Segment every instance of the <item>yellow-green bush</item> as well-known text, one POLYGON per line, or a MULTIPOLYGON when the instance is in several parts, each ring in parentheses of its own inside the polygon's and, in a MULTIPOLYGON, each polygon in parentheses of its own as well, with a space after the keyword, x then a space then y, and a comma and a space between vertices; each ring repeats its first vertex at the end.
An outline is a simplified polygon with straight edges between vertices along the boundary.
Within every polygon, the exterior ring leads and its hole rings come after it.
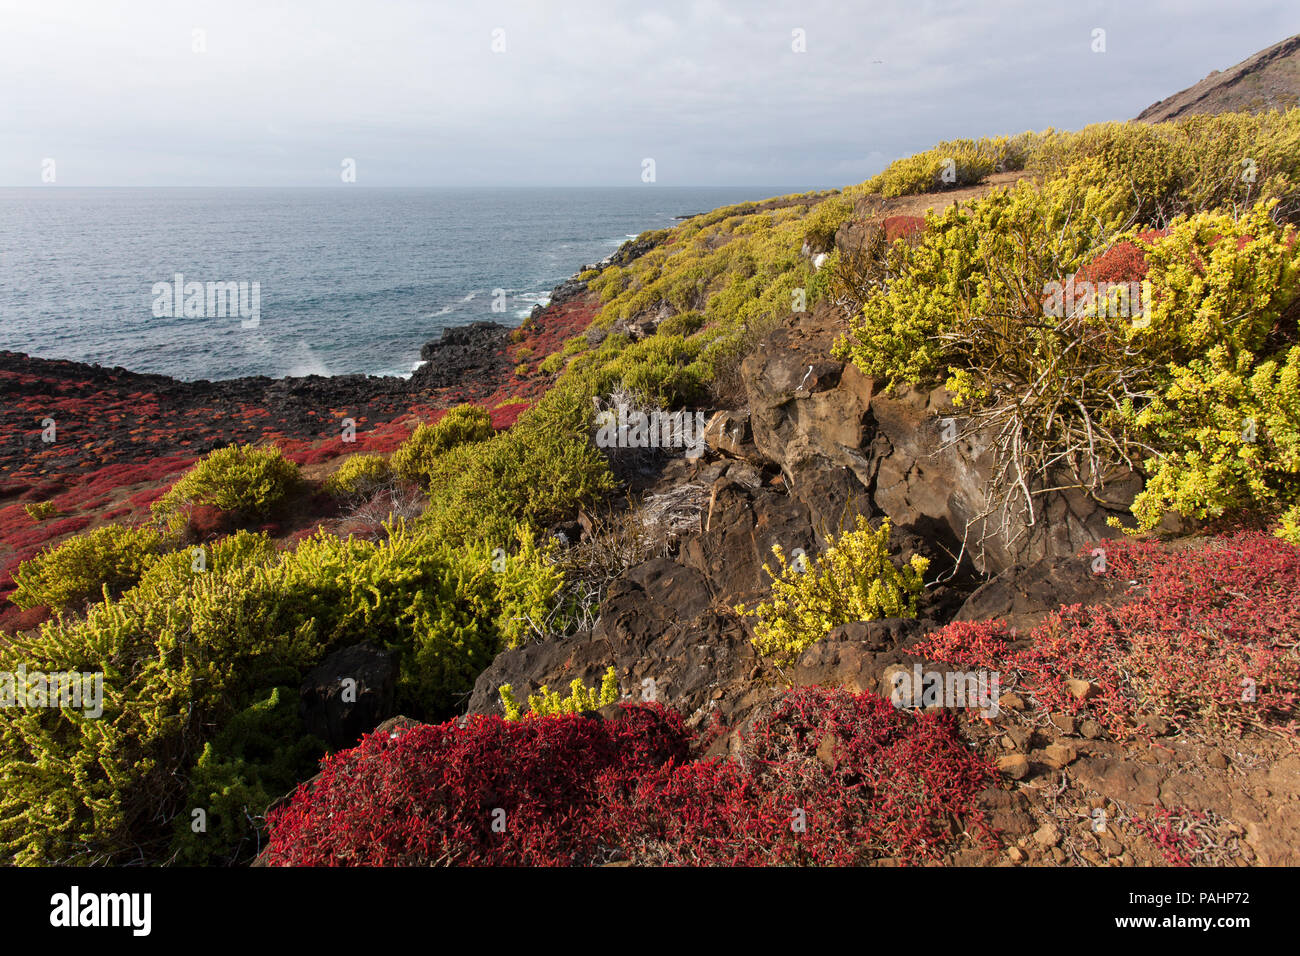
POLYGON ((968 371, 970 376, 957 383, 960 401, 969 402, 1010 383, 1005 365, 1013 362, 1031 366, 1030 381, 1065 343, 1051 344, 1059 325, 1044 319, 1044 289, 1049 282, 1062 281, 1107 247, 1124 223, 1118 190, 1103 191, 1062 180, 1041 188, 1023 180, 1011 188, 997 189, 970 205, 949 207, 942 215, 928 215, 926 228, 916 243, 896 242, 889 252, 890 282, 875 288, 835 349, 840 358, 851 358, 863 371, 885 380, 890 387, 905 382, 938 384, 958 370, 968 371))
POLYGON ((1050 485, 1048 471, 1074 467, 1070 480, 1096 491, 1106 468, 1123 464, 1146 469, 1149 484, 1133 506, 1141 528, 1153 528, 1170 508, 1194 518, 1216 517, 1230 510, 1252 508, 1271 512, 1294 496, 1296 409, 1287 396, 1294 363, 1283 354, 1267 355, 1269 336, 1296 341, 1295 319, 1287 312, 1300 290, 1300 250, 1288 230, 1272 221, 1272 201, 1238 215, 1209 211, 1171 221, 1167 235, 1144 242, 1137 227, 1122 231, 1129 201, 1123 192, 1070 178, 997 190, 973 204, 932 217, 917 243, 896 243, 889 253, 890 282, 873 288, 835 351, 888 384, 947 385, 964 418, 1011 439, 998 446, 1011 471, 1036 488, 1050 485), (1132 242, 1145 251, 1149 295, 1143 315, 1103 315, 1095 309, 1052 316, 1046 308, 1048 283, 1064 281, 1118 242, 1132 242), (1243 440, 1248 419, 1262 438, 1243 440))
POLYGON ((1274 532, 1276 536, 1294 545, 1300 546, 1300 504, 1294 504, 1281 515, 1278 526, 1274 532))
POLYGON ((458 446, 479 443, 491 438, 494 433, 489 412, 477 406, 466 404, 451 408, 436 424, 420 424, 408 440, 402 444, 392 456, 391 467, 395 474, 408 481, 427 483, 437 460, 447 451, 458 446))
POLYGON ((1148 405, 1135 414, 1134 424, 1161 453, 1148 460, 1149 478, 1131 508, 1141 531, 1155 527, 1169 509, 1192 519, 1216 518, 1230 512, 1274 513, 1300 497, 1300 347, 1292 348, 1283 360, 1272 359, 1255 363, 1249 352, 1241 352, 1233 362, 1226 346, 1212 346, 1205 359, 1172 368, 1172 380, 1148 405))
MULTIPOLYGON (((669 232, 668 239, 625 266, 606 268, 589 286, 605 303, 596 324, 603 327, 667 304, 677 313, 691 316, 675 324, 672 317, 661 325, 661 334, 687 336, 696 354, 687 376, 704 386, 731 372, 760 335, 794 308, 797 289, 806 289, 814 271, 802 251, 805 242, 823 245, 852 214, 852 203, 842 196, 817 193, 728 207, 689 220, 669 232)), ((569 367, 587 371, 612 355, 599 349, 569 367)), ((634 353, 624 361, 624 375, 629 363, 656 360, 646 353, 634 353)), ((681 381, 666 391, 681 391, 681 381)))
POLYGON ((850 196, 865 193, 878 193, 886 197, 909 195, 978 184, 994 171, 1022 169, 1032 151, 1037 134, 1025 133, 1013 138, 1001 137, 945 141, 930 149, 895 161, 879 174, 858 187, 846 191, 850 196))
POLYGON ((53 501, 43 501, 39 502, 31 502, 24 505, 25 512, 34 520, 40 522, 48 519, 58 514, 58 510, 53 501))
POLYGON ((613 490, 614 482, 606 460, 589 436, 594 409, 583 379, 567 375, 534 407, 521 414, 513 427, 484 442, 454 447, 428 465, 430 506, 421 519, 436 538, 449 542, 482 542, 501 547, 512 538, 518 525, 539 531, 574 513, 580 505, 591 502, 613 490))
POLYGON ((382 542, 345 539, 323 533, 303 541, 296 552, 281 564, 285 593, 304 604, 301 614, 317 621, 321 643, 332 648, 367 640, 398 652, 398 707, 429 717, 445 717, 501 648, 522 639, 528 615, 541 620, 562 583, 561 575, 541 555, 530 534, 525 531, 496 545, 453 545, 418 528, 398 524, 382 542))
POLYGON ((854 210, 854 204, 851 197, 841 195, 829 198, 814 206, 803 220, 803 233, 805 241, 813 252, 828 251, 832 246, 835 235, 841 225, 852 217, 854 210))
POLYGON ((1293 219, 1300 210, 1300 108, 1283 112, 1241 113, 1190 116, 1159 124, 1116 122, 1093 124, 1076 131, 1045 130, 1012 136, 950 141, 896 161, 872 179, 843 191, 849 199, 876 192, 887 198, 979 183, 991 172, 1024 170, 1043 181, 1069 177, 1099 188, 1122 187, 1135 220, 1160 226, 1181 214, 1224 208, 1244 209, 1264 199, 1279 198, 1278 218, 1293 219), (944 181, 945 168, 951 172, 949 183, 944 181))
POLYGON ((393 469, 386 457, 376 454, 357 454, 349 457, 341 464, 337 471, 326 480, 324 487, 326 492, 334 497, 346 499, 367 497, 391 482, 393 478, 393 469))
POLYGON ((159 556, 138 579, 138 590, 158 600, 170 600, 186 591, 194 582, 195 575, 214 574, 219 576, 238 566, 260 566, 272 563, 279 556, 273 541, 264 533, 254 533, 242 529, 215 542, 182 548, 159 556))
POLYGON ((1273 214, 1280 219, 1293 219, 1300 210, 1300 108, 1284 112, 1234 113, 1187 117, 1160 124, 1122 123, 1096 123, 1076 132, 1048 131, 1033 148, 1025 168, 1041 178, 1071 177, 1094 185, 1121 185, 1135 220, 1159 226, 1182 214, 1224 209, 1242 211, 1261 201, 1280 200, 1273 214))
MULTIPOLYGON (((802 652, 841 623, 890 617, 914 617, 924 588, 923 575, 930 561, 916 554, 905 565, 896 563, 889 550, 890 524, 886 521, 874 532, 861 515, 852 530, 828 538, 827 550, 808 566, 801 561, 789 562, 779 546, 772 547, 780 569, 774 572, 767 564, 763 568, 772 579, 771 599, 761 603, 751 612, 756 618, 753 643, 760 654, 783 666, 792 663, 802 652)), ((738 614, 749 613, 743 605, 735 609, 738 614)))
MULTIPOLYGON (((585 711, 594 711, 614 703, 619 699, 619 686, 615 668, 611 666, 605 671, 599 688, 587 688, 581 679, 574 679, 570 685, 570 693, 567 699, 543 684, 537 692, 528 696, 529 713, 533 716, 550 716, 581 713, 585 711)), ((499 694, 507 720, 518 720, 523 718, 523 710, 515 699, 512 686, 506 683, 499 688, 499 694)))
POLYGON ((96 719, 74 710, 51 708, 3 708, 0 717, 0 853, 20 864, 156 862, 167 857, 174 817, 185 812, 185 775, 211 731, 249 703, 260 688, 296 683, 319 653, 312 620, 293 622, 283 614, 284 596, 268 568, 244 565, 222 574, 194 575, 182 591, 163 595, 138 586, 114 600, 91 606, 84 620, 55 618, 37 633, 0 646, 0 671, 95 672, 103 673, 103 714, 96 719))
POLYGON ((1271 220, 1275 202, 1269 201, 1240 214, 1205 212, 1172 221, 1167 236, 1148 240, 1135 239, 1143 251, 1153 292, 1149 325, 1130 325, 1129 340, 1165 361, 1183 362, 1206 356, 1212 346, 1223 345, 1233 361, 1242 352, 1259 353, 1269 335, 1300 292, 1300 256, 1295 229, 1277 225, 1271 220))
POLYGON ((178 529, 186 522, 188 506, 210 505, 236 514, 242 518, 265 518, 275 513, 300 483, 298 466, 283 456, 279 448, 272 446, 233 445, 211 452, 197 463, 153 506, 153 513, 170 528, 178 529))
POLYGON ((700 312, 688 311, 673 315, 662 321, 657 328, 657 334, 664 335, 688 337, 701 329, 705 323, 705 318, 700 312))
POLYGON ((264 537, 240 534, 215 546, 205 573, 195 572, 188 550, 167 556, 118 599, 92 605, 84 619, 57 619, 0 647, 0 671, 98 671, 104 674, 104 710, 99 720, 63 709, 0 708, 0 852, 20 863, 229 860, 248 852, 253 831, 243 812, 256 816, 265 807, 253 805, 299 778, 316 747, 302 738, 291 689, 330 650, 370 640, 393 651, 399 664, 398 697, 402 711, 432 721, 450 716, 497 651, 526 634, 529 620, 548 617, 563 580, 526 531, 502 548, 453 546, 400 524, 380 543, 321 534, 275 560, 264 537), (204 839, 187 828, 195 806, 208 810, 210 828, 204 839))
POLYGON ((553 375, 562 370, 568 359, 577 354, 587 351, 591 347, 585 334, 580 334, 567 340, 561 350, 548 356, 539 364, 539 370, 545 374, 553 375))
POLYGON ((14 574, 16 589, 10 598, 14 604, 25 609, 43 605, 58 609, 101 597, 103 588, 117 592, 136 583, 142 574, 158 559, 162 549, 162 539, 154 529, 147 527, 127 527, 111 524, 74 537, 22 563, 14 574))

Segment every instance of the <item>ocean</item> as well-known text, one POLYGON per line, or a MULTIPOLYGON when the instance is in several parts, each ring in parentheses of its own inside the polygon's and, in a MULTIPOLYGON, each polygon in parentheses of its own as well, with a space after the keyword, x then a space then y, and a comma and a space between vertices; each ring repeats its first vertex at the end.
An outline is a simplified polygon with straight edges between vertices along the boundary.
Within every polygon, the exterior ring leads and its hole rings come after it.
POLYGON ((798 191, 790 187, 677 188, 654 185, 640 188, 360 189, 0 188, 0 349, 169 375, 185 380, 344 374, 410 375, 424 342, 438 338, 443 328, 483 319, 517 325, 558 283, 645 230, 673 225, 677 216, 798 191), (204 294, 190 296, 198 282, 204 294))

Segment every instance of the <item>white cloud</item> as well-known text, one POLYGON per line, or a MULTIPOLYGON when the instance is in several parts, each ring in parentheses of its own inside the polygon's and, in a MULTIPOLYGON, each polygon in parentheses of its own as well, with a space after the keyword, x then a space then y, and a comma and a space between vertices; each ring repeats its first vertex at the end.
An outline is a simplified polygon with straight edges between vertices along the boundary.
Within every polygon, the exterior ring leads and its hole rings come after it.
POLYGON ((67 0, 0 1, 0 183, 36 185, 42 157, 58 158, 61 185, 231 184, 330 185, 344 156, 358 158, 361 184, 636 184, 643 155, 660 159, 660 182, 789 185, 837 185, 876 152, 888 159, 946 138, 1131 117, 1153 101, 1286 36, 1296 25, 1287 4, 1270 0, 1223 7, 1212 0, 1146 5, 1117 2, 1062 6, 1019 0, 983 4, 958 2, 786 3, 713 0, 545 4, 330 0, 223 0, 219 2, 67 0), (1095 56, 1087 47, 1095 25, 1108 29, 1108 53, 1095 56), (791 51, 791 30, 806 31, 807 53, 791 51), (491 52, 496 28, 505 30, 506 52, 491 52), (193 30, 205 30, 206 52, 193 51, 193 30))

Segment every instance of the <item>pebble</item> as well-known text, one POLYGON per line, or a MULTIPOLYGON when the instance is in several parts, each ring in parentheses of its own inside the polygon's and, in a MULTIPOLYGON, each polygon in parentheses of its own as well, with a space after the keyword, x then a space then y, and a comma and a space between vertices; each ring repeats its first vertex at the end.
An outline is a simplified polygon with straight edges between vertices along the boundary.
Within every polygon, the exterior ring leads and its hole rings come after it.
POLYGON ((1045 848, 1055 847, 1061 839, 1061 835, 1058 829, 1052 824, 1043 824, 1034 834, 1034 840, 1041 846, 1045 848))
POLYGON ((1029 773, 1029 766, 1027 758, 1021 754, 1012 754, 998 758, 997 767, 1000 772, 1009 777, 1016 780, 1023 779, 1029 773))
POLYGON ((1072 696, 1079 700, 1084 700, 1091 696, 1095 693, 1095 688, 1093 684, 1088 681, 1080 679, 1071 679, 1066 681, 1066 685, 1067 689, 1072 696))
POLYGON ((1050 744, 1044 751, 1047 761, 1057 769, 1063 768, 1076 760, 1078 755, 1076 748, 1069 744, 1058 744, 1050 744))
POLYGON ((1064 714, 1055 714, 1050 717, 1051 722, 1062 734, 1073 735, 1076 731, 1076 721, 1073 716, 1064 714))

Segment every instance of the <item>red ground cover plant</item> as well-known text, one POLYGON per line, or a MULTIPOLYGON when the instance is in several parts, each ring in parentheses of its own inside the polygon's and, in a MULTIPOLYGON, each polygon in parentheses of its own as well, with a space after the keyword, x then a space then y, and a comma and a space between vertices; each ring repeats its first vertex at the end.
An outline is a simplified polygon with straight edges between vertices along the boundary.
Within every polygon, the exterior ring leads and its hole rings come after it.
POLYGON ((886 857, 903 864, 937 860, 957 843, 963 832, 988 847, 993 834, 975 804, 976 795, 996 778, 991 767, 964 746, 950 714, 902 711, 880 696, 805 687, 786 694, 746 735, 741 763, 719 759, 662 769, 633 782, 624 792, 607 793, 605 802, 617 844, 637 862, 701 865, 855 865, 886 857))
POLYGON ((503 430, 513 426, 521 414, 534 404, 528 401, 512 401, 492 409, 490 413, 492 426, 497 430, 503 430))
POLYGON ((573 715, 508 721, 496 716, 474 716, 437 725, 416 727, 395 736, 373 733, 353 749, 327 757, 315 787, 300 787, 290 805, 270 815, 269 862, 284 865, 574 865, 601 861, 611 850, 600 839, 603 821, 598 810, 597 778, 604 772, 631 779, 689 755, 690 738, 678 714, 653 706, 625 708, 623 719, 612 723, 573 715))
MULTIPOLYGON (((1127 282, 1145 279, 1149 270, 1144 250, 1132 241, 1122 241, 1111 246, 1078 271, 1075 282, 1127 282)), ((1149 242, 1168 235, 1168 228, 1138 232, 1138 239, 1149 242)))
POLYGON ((1296 581, 1300 581, 1300 549, 1264 532, 1250 531, 1213 539, 1198 547, 1176 550, 1151 541, 1119 540, 1084 549, 1083 561, 1100 549, 1106 557, 1106 573, 1131 583, 1128 602, 1117 606, 1061 607, 1029 635, 1029 647, 1012 650, 1013 636, 1002 621, 952 623, 918 643, 914 652, 933 661, 1002 671, 1003 688, 1017 686, 1048 710, 1093 717, 1119 739, 1136 734, 1140 715, 1160 715, 1179 723, 1198 720, 1218 731, 1237 733, 1250 726, 1294 736, 1300 673, 1300 603, 1295 600, 1296 581), (1092 686, 1083 700, 1070 691, 1070 679, 1089 681, 1092 686))
POLYGON ((298 865, 586 865, 620 859, 637 863, 706 865, 853 864, 887 856, 904 863, 937 859, 966 832, 983 840, 992 836, 975 805, 976 794, 993 780, 993 769, 963 746, 949 715, 902 712, 879 697, 813 688, 792 692, 779 701, 746 738, 743 761, 690 758, 700 745, 684 728, 680 715, 655 705, 625 705, 617 722, 572 715, 510 721, 481 716, 413 729, 395 737, 374 733, 353 750, 328 757, 316 785, 301 787, 291 802, 270 815, 270 863, 298 865))
POLYGON ((891 243, 900 238, 909 237, 923 229, 925 225, 924 217, 900 215, 885 217, 882 223, 886 241, 891 243))
POLYGON ((12 575, 23 561, 29 560, 45 547, 55 543, 57 539, 77 533, 89 526, 90 519, 83 516, 61 518, 35 523, 26 514, 21 505, 14 505, 0 511, 0 546, 3 550, 0 559, 0 606, 4 603, 16 588, 12 575), (20 530, 8 530, 14 526, 9 523, 22 521, 27 525, 20 530), (19 520, 15 512, 22 514, 19 520))
POLYGON ((1196 851, 1200 848, 1201 841, 1188 825, 1206 820, 1206 813, 1181 808, 1173 809, 1159 807, 1154 809, 1148 819, 1134 818, 1130 821, 1134 828, 1145 835, 1154 843, 1166 862, 1173 866, 1188 867, 1192 865, 1196 851))

